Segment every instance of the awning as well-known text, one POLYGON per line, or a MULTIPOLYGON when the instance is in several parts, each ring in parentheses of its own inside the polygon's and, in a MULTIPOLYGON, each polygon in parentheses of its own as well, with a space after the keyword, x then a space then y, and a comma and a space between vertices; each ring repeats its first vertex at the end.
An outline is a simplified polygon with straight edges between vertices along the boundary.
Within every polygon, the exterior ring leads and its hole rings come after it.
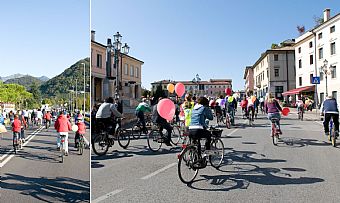
POLYGON ((308 92, 313 91, 315 90, 315 86, 314 85, 312 86, 307 86, 294 89, 290 90, 281 94, 284 96, 298 94, 302 92, 308 92))

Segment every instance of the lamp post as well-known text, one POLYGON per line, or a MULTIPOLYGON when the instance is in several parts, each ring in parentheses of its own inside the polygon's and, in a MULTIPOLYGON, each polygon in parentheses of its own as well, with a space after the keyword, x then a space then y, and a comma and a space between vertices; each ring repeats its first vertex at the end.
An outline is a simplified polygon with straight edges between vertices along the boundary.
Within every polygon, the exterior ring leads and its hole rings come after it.
POLYGON ((324 65, 320 67, 320 72, 324 73, 326 81, 326 98, 328 95, 328 76, 326 75, 330 75, 334 68, 333 66, 329 66, 328 68, 328 61, 325 59, 323 63, 324 63, 324 65))
POLYGON ((83 64, 84 70, 84 82, 83 80, 84 84, 83 83, 84 87, 83 85, 84 93, 84 97, 83 100, 84 98, 83 105, 83 113, 85 117, 85 99, 86 95, 85 94, 86 90, 85 92, 86 84, 86 74, 85 63, 80 63, 83 64))
POLYGON ((199 93, 199 83, 201 80, 201 79, 197 73, 195 77, 196 78, 193 78, 192 82, 196 84, 197 86, 197 90, 199 93))
POLYGON ((128 54, 129 50, 130 47, 125 43, 125 44, 122 48, 122 45, 121 40, 122 36, 118 31, 114 36, 114 42, 112 47, 108 47, 110 53, 112 48, 114 52, 114 67, 116 70, 116 81, 115 94, 115 98, 119 98, 119 91, 121 84, 120 86, 121 81, 119 81, 119 73, 120 75, 118 68, 119 70, 119 57, 121 49, 124 54, 128 54))

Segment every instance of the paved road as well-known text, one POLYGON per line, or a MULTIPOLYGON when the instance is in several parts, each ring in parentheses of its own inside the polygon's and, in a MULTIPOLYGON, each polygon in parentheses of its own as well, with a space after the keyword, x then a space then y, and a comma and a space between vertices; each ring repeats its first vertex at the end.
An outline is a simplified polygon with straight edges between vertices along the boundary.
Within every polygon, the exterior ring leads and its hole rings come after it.
POLYGON ((332 148, 323 135, 321 122, 312 120, 312 114, 309 121, 297 121, 297 114, 292 114, 282 120, 282 128, 283 132, 282 139, 278 146, 274 146, 269 135, 270 127, 264 116, 260 116, 253 127, 248 127, 238 115, 237 126, 231 129, 224 129, 223 137, 226 153, 223 165, 217 170, 209 166, 199 171, 198 175, 193 183, 189 185, 184 184, 179 180, 177 172, 177 154, 180 149, 167 147, 160 153, 149 152, 145 139, 133 140, 126 151, 115 145, 106 156, 98 157, 93 154, 91 163, 92 169, 92 202, 340 202, 340 146, 332 148))
MULTIPOLYGON (((90 157, 90 153, 88 149, 84 150, 84 153, 81 157, 74 148, 74 133, 70 133, 70 147, 69 149, 70 155, 66 158, 64 163, 60 163, 59 152, 56 147, 56 132, 51 126, 47 131, 44 129, 38 129, 28 130, 26 136, 29 140, 23 150, 20 150, 17 155, 9 154, 11 146, 11 139, 12 135, 9 133, 3 135, 3 140, 0 140, 1 149, 0 154, 1 158, 0 163, 1 168, 0 197, 0 202, 89 202, 90 196, 90 171, 89 167, 90 157)), ((85 136, 89 141, 89 129, 85 136)))

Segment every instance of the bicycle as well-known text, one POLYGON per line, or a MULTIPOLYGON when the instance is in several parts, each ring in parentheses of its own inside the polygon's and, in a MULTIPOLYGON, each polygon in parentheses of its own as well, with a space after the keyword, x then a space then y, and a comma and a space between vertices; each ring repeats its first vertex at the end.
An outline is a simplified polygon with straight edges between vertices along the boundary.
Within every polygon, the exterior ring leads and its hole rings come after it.
POLYGON ((232 119, 229 113, 227 111, 226 116, 225 123, 227 128, 230 129, 231 127, 231 121, 232 119))
POLYGON ((135 139, 139 139, 142 134, 142 133, 147 134, 149 133, 147 132, 143 132, 143 128, 142 123, 141 124, 139 117, 137 121, 133 126, 131 132, 132 137, 135 139))
POLYGON ((19 149, 22 149, 22 139, 21 141, 19 132, 14 132, 13 137, 13 145, 14 153, 16 154, 19 149))
MULTIPOLYGON (((164 130, 160 131, 161 128, 160 127, 158 124, 154 124, 151 129, 147 136, 147 142, 148 146, 151 151, 156 152, 160 149, 166 138, 164 136, 167 132, 164 128, 162 129, 164 130)), ((181 133, 180 128, 176 125, 174 125, 172 130, 170 142, 175 145, 177 145, 179 142, 181 138, 181 133)))
POLYGON ((271 133, 273 145, 277 146, 279 138, 279 128, 278 124, 279 120, 278 118, 271 118, 272 127, 271 128, 271 133))
POLYGON ((299 107, 298 110, 298 119, 302 121, 303 121, 303 116, 304 112, 303 107, 299 107))
POLYGON ((61 138, 60 145, 59 149, 61 153, 60 158, 61 156, 61 161, 59 162, 63 163, 64 161, 64 157, 66 154, 65 148, 64 144, 65 144, 66 135, 60 135, 60 140, 61 138))
POLYGON ((83 153, 85 143, 84 142, 84 138, 82 134, 79 134, 78 149, 79 155, 82 155, 83 153))
POLYGON ((114 135, 109 135, 109 132, 112 132, 113 128, 112 126, 106 127, 104 123, 102 122, 98 122, 96 128, 95 130, 94 128, 92 143, 92 148, 95 154, 99 156, 105 155, 107 153, 108 149, 114 145, 114 140, 117 139, 118 143, 123 149, 127 148, 130 142, 130 136, 131 132, 129 132, 125 129, 121 128, 118 122, 122 118, 116 118, 115 122, 117 123, 114 133, 114 135))
POLYGON ((50 122, 52 121, 48 120, 45 120, 45 128, 48 132, 48 130, 50 126, 50 122))
POLYGON ((209 129, 212 133, 211 146, 211 150, 207 151, 201 149, 200 139, 196 139, 192 140, 191 144, 184 146, 182 152, 178 156, 179 161, 178 162, 178 174, 181 181, 186 184, 192 183, 198 173, 199 169, 202 169, 206 167, 209 160, 209 162, 214 168, 218 169, 222 163, 224 156, 224 144, 220 138, 223 130, 215 128, 211 126, 209 129), (188 174, 185 173, 187 170, 188 174), (203 152, 203 157, 202 155, 203 152))
POLYGON ((248 114, 248 120, 249 126, 252 126, 253 124, 252 114, 253 114, 251 109, 248 109, 249 113, 248 114))
POLYGON ((220 123, 225 124, 225 119, 223 113, 216 113, 217 115, 216 114, 217 120, 217 125, 220 126, 220 123))
POLYGON ((336 140, 337 138, 335 134, 335 131, 333 119, 331 118, 330 122, 329 123, 329 134, 328 139, 331 143, 333 147, 336 147, 336 140))

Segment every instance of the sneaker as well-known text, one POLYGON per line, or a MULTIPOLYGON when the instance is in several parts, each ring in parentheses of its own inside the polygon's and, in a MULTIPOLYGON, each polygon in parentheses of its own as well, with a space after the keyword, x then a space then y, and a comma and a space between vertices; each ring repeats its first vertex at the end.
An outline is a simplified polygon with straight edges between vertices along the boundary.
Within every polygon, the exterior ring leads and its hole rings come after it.
POLYGON ((68 156, 68 152, 65 152, 65 156, 68 156))

